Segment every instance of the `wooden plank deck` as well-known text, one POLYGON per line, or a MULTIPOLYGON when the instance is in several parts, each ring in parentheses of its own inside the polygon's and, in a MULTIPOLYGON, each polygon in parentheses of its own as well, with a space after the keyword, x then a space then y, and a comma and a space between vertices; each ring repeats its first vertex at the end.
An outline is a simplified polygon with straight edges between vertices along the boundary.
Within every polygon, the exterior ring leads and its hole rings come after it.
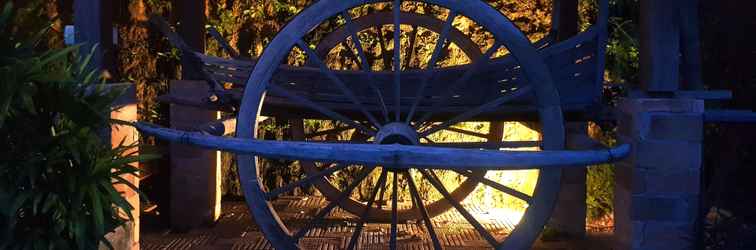
MULTIPOLYGON (((198 249, 219 249, 252 250, 273 249, 254 223, 244 202, 224 202, 223 213, 219 221, 213 226, 180 234, 167 231, 144 233, 141 238, 141 250, 198 249)), ((345 248, 355 227, 355 217, 342 209, 336 208, 325 218, 323 226, 311 230, 300 243, 303 249, 322 250, 333 250, 345 248)), ((453 250, 483 250, 492 249, 465 220, 458 212, 452 210, 432 219, 444 249, 453 250)), ((323 197, 284 197, 274 202, 283 221, 294 230, 306 223, 322 207, 327 204, 323 197)), ((414 250, 432 250, 432 244, 421 220, 398 225, 398 241, 399 249, 414 250)), ((366 224, 357 249, 388 249, 390 224, 366 224)), ((470 212, 479 219, 484 226, 496 235, 503 237, 517 224, 504 216, 488 216, 487 212, 479 208, 467 205, 470 212)), ((560 243, 558 247, 537 249, 586 249, 582 248, 563 247, 560 243)), ((409 206, 408 202, 399 206, 409 206)))

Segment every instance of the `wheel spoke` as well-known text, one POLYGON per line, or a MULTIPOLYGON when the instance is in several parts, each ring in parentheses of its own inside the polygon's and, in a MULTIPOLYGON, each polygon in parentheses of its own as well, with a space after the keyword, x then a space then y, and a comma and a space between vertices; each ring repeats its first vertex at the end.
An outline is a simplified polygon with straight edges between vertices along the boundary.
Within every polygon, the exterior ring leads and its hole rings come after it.
POLYGON ((415 124, 416 131, 423 131, 429 127, 435 124, 433 122, 426 121, 420 124, 415 124))
POLYGON ((416 24, 412 26, 412 31, 409 36, 410 41, 406 51, 405 52, 406 56, 405 65, 405 69, 410 69, 411 63, 415 56, 415 51, 417 36, 418 30, 419 32, 419 28, 416 24))
POLYGON ((466 120, 475 116, 481 113, 486 112, 514 99, 518 98, 532 91, 532 85, 527 85, 523 87, 518 89, 511 93, 497 98, 489 102, 475 108, 471 110, 465 112, 439 125, 430 128, 420 133, 420 136, 426 136, 441 130, 448 128, 453 125, 466 120))
POLYGON ((287 98, 300 103, 310 108, 314 109, 323 114, 329 117, 334 120, 338 120, 348 124, 357 129, 366 133, 370 135, 375 135, 376 131, 367 127, 336 112, 299 95, 292 93, 285 89, 274 84, 268 84, 268 90, 278 95, 281 95, 287 98))
POLYGON ((394 250, 397 249, 398 219, 398 176, 397 171, 393 172, 392 196, 392 209, 391 214, 392 218, 391 220, 390 243, 390 249, 394 250))
POLYGON ((531 196, 511 188, 489 179, 484 177, 478 176, 470 172, 462 170, 454 170, 459 174, 472 179, 476 181, 484 184, 514 197, 524 201, 530 204, 532 200, 531 196))
MULTIPOLYGON (((361 61, 358 55, 354 53, 354 52, 347 42, 346 41, 340 44, 345 47, 346 55, 346 57, 348 57, 355 63, 359 65, 361 61)), ((361 65, 360 67, 362 67, 361 65)))
POLYGON ((352 127, 339 127, 337 128, 329 129, 312 133, 305 135, 306 140, 307 139, 311 139, 315 137, 332 134, 339 133, 353 129, 352 127))
POLYGON ((391 69, 391 57, 388 53, 386 37, 385 39, 382 26, 380 26, 376 28, 379 40, 379 45, 381 49, 381 55, 383 59, 383 67, 384 65, 383 71, 387 71, 391 69))
POLYGON ((401 0, 395 0, 393 5, 394 31, 394 51, 393 60, 394 82, 395 113, 395 121, 400 121, 401 119, 401 63, 401 42, 400 38, 401 28, 400 16, 401 8, 401 0))
POLYGON ((328 205, 321 210, 319 212, 310 223, 307 223, 304 228, 300 229, 293 237, 297 241, 307 234, 311 229, 320 224, 324 217, 340 203, 345 199, 348 198, 351 193, 376 167, 374 166, 366 169, 363 169, 361 174, 334 200, 330 201, 328 205))
POLYGON ((418 91, 409 113, 407 117, 406 123, 409 124, 411 122, 417 107, 423 98, 426 87, 429 81, 433 76, 435 72, 436 65, 442 50, 445 46, 449 32, 452 26, 453 21, 457 15, 453 10, 449 15, 445 23, 441 33, 437 41, 433 52, 429 61, 424 75, 420 85, 418 88, 418 91))
POLYGON ((382 201, 378 204, 378 208, 381 209, 383 208, 383 202, 385 197, 385 193, 387 185, 387 184, 385 181, 382 187, 379 195, 379 199, 377 200, 382 201))
POLYGON ((277 197, 282 194, 292 191, 297 188, 310 184, 315 181, 316 178, 320 178, 331 174, 337 171, 342 170, 346 168, 351 165, 343 164, 334 167, 330 167, 321 171, 316 174, 308 176, 295 182, 290 183, 282 187, 274 189, 266 194, 266 199, 270 200, 277 197))
POLYGON ((365 107, 359 99, 355 95, 352 91, 348 89, 346 85, 333 71, 328 68, 324 62, 320 59, 315 51, 306 44, 303 40, 299 40, 297 43, 300 48, 304 50, 309 59, 317 64, 322 72, 325 73, 328 78, 335 83, 342 93, 348 97, 355 105, 359 107, 360 111, 366 116, 371 123, 378 128, 382 127, 380 124, 371 113, 367 111, 365 107))
POLYGON ((425 137, 421 137, 426 140, 427 140, 428 143, 432 144, 437 143, 431 139, 427 136, 423 136, 425 137))
POLYGON ((348 249, 350 250, 355 249, 362 230, 367 219, 370 209, 375 202, 375 199, 378 193, 379 189, 382 190, 384 185, 386 181, 388 171, 386 169, 382 169, 381 174, 374 187, 371 193, 367 203, 360 217, 358 224, 353 233, 348 244, 347 250, 348 249))
POLYGON ((493 55, 498 49, 502 45, 497 42, 492 47, 488 49, 484 55, 474 62, 472 66, 464 73, 462 77, 458 79, 452 84, 447 87, 445 94, 437 101, 433 103, 429 112, 426 112, 418 121, 418 125, 430 119, 432 115, 440 111, 442 104, 447 102, 454 94, 453 91, 457 89, 460 85, 468 83, 470 78, 482 67, 488 63, 493 55))
POLYGON ((390 121, 388 114, 388 109, 384 99, 381 91, 376 87, 371 68, 366 55, 358 34, 354 27, 353 21, 351 16, 348 11, 342 11, 342 16, 346 21, 347 30, 350 34, 353 42, 357 50, 362 70, 367 74, 368 82, 371 89, 375 92, 378 97, 381 104, 382 108, 383 115, 386 122, 390 121))
POLYGON ((348 11, 343 11, 341 15, 346 21, 346 28, 352 38, 352 40, 357 50, 360 61, 359 62, 361 66, 363 71, 371 71, 367 58, 364 52, 364 49, 362 45, 356 30, 355 30, 352 18, 348 11))
POLYGON ((444 198, 464 217, 489 244, 495 248, 500 244, 471 214, 456 200, 454 200, 450 193, 446 189, 435 174, 430 170, 418 169, 424 177, 429 180, 429 181, 434 188, 441 193, 444 198), (431 173, 425 172, 427 171, 431 173))
POLYGON ((420 196, 414 181, 411 175, 408 171, 404 173, 408 180, 408 184, 410 192, 412 196, 413 203, 421 214, 429 234, 431 238, 435 249, 439 250, 442 249, 440 242, 435 231, 431 220, 420 196))
POLYGON ((458 133, 476 137, 487 139, 490 136, 487 134, 481 133, 473 131, 466 130, 458 128, 452 127, 444 128, 444 130, 445 130, 458 133))

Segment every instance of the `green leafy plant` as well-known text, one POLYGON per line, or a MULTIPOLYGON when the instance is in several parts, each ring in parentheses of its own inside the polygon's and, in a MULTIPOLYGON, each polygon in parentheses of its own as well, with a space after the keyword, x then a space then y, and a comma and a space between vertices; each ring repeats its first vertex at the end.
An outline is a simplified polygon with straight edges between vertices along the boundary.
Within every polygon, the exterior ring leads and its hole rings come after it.
POLYGON ((110 246, 104 236, 126 222, 131 216, 131 206, 113 185, 125 185, 135 190, 136 188, 122 177, 136 174, 138 169, 128 164, 155 157, 135 154, 136 145, 121 145, 113 150, 101 135, 112 123, 109 117, 114 102, 124 91, 107 87, 87 64, 91 56, 74 60, 78 46, 55 50, 39 50, 38 45, 45 35, 45 30, 29 37, 22 33, 26 30, 15 28, 12 3, 7 3, 0 14, 0 30, 5 34, 0 41, 0 145, 0 249, 97 249, 101 243, 110 246))
POLYGON ((587 194, 586 198, 587 214, 588 219, 596 220, 612 213, 614 208, 613 206, 614 188, 614 171, 613 166, 607 164, 590 167, 587 172, 587 194))
POLYGON ((627 20, 621 17, 612 17, 609 21, 611 27, 611 33, 607 47, 607 69, 609 81, 615 83, 634 83, 638 81, 638 75, 640 66, 639 61, 639 45, 634 32, 635 28, 633 20, 627 20))

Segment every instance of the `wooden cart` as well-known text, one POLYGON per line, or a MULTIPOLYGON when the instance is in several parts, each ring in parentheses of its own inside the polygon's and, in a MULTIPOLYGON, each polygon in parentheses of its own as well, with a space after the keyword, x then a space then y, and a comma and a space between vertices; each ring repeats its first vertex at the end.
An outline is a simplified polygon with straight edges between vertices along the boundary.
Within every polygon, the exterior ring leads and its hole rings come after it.
POLYGON ((193 52, 164 24, 157 23, 184 55, 193 58, 209 84, 208 100, 186 100, 172 95, 162 98, 170 102, 236 112, 235 131, 222 128, 200 132, 177 131, 142 123, 136 125, 141 131, 169 140, 238 153, 239 175, 250 210, 267 239, 278 249, 296 249, 300 239, 319 224, 337 206, 360 218, 346 248, 354 249, 366 222, 391 223, 390 248, 396 250, 397 224, 412 220, 422 221, 436 250, 442 248, 430 218, 455 208, 489 244, 497 249, 528 249, 540 233, 555 204, 563 167, 580 167, 617 160, 629 154, 629 146, 588 151, 565 151, 565 118, 587 120, 601 106, 608 9, 607 0, 598 0, 599 15, 595 24, 572 38, 558 42, 553 38, 560 25, 555 24, 551 34, 533 44, 509 19, 483 1, 473 0, 423 0, 442 14, 435 15, 401 11, 402 1, 393 1, 390 12, 365 13, 363 7, 382 1, 321 0, 308 7, 287 24, 269 44, 260 58, 242 59, 220 39, 233 58, 226 59, 193 52), (522 200, 528 204, 521 223, 505 236, 490 232, 460 203, 480 183, 522 200), (278 196, 312 184, 330 201, 310 222, 290 229, 279 218, 277 210, 270 202, 278 196), (306 177, 271 190, 263 186, 259 163, 262 158, 295 160, 306 170, 306 177), (538 184, 531 196, 486 178, 487 170, 539 169, 538 184), (521 121, 536 124, 543 138, 537 141, 502 141, 502 125, 508 121, 521 121), (282 141, 257 139, 261 117, 272 117, 290 122, 292 137, 282 141), (457 18, 467 18, 491 36, 490 42, 482 45, 452 25, 457 18), (391 195, 391 205, 378 206, 375 197, 398 193, 399 180, 406 182, 413 204, 409 209, 398 209, 396 195, 391 195), (480 138, 471 142, 439 143, 428 137, 442 129, 480 138), (303 120, 322 119, 337 121, 344 126, 305 134, 303 120), (438 180, 437 171, 454 172, 464 179, 456 189, 449 190, 438 180), (356 170, 355 180, 340 188, 326 177, 347 169, 356 170), (422 200, 417 187, 420 181, 430 184, 442 195, 443 199, 428 201, 422 200), (327 62, 338 46, 352 63, 351 67, 334 68, 327 62), (454 125, 467 121, 487 122, 491 133, 482 133, 460 129, 454 125), (459 50, 470 62, 456 65, 440 65, 452 47, 459 50), (366 202, 353 200, 352 191, 368 179, 373 187, 366 202), (325 22, 340 24, 324 37, 312 38, 311 34, 325 22), (418 32, 431 32, 436 39, 427 47, 417 39, 418 32), (417 63, 419 48, 428 48, 429 61, 417 63), (374 57, 366 44, 379 44, 382 56, 374 57), (304 56, 305 64, 291 65, 292 56, 304 56), (339 140, 338 136, 323 136, 351 131, 351 137, 339 140), (539 151, 515 151, 527 147, 537 147, 539 151), (385 39, 384 30, 393 35, 393 39, 385 39), (222 136, 235 132, 235 139, 222 136), (366 178, 374 173, 378 178, 366 178))

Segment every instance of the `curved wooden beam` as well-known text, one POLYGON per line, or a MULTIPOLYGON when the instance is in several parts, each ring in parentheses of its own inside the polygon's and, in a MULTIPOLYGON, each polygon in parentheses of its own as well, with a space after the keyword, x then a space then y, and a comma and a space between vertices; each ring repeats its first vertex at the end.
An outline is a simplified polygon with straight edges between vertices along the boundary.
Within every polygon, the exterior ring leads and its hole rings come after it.
POLYGON ((274 158, 315 161, 352 163, 359 164, 388 166, 396 168, 408 168, 421 167, 443 169, 473 169, 496 170, 541 169, 560 167, 579 167, 617 161, 627 156, 630 152, 630 146, 626 145, 604 150, 568 151, 509 151, 466 149, 396 145, 353 144, 276 141, 230 138, 207 135, 200 133, 175 130, 144 123, 136 123, 135 127, 146 134, 150 134, 162 139, 201 147, 274 158))

